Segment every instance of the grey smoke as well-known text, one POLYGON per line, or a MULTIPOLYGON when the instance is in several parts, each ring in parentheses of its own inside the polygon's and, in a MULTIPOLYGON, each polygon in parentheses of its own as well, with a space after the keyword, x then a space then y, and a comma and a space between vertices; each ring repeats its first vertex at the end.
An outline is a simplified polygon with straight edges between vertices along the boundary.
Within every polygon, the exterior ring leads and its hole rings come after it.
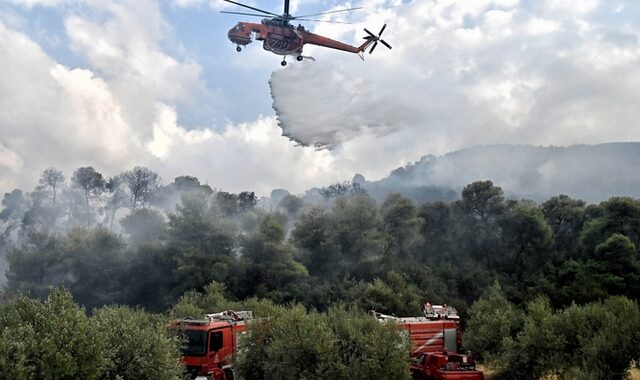
MULTIPOLYGON (((503 188, 505 194, 513 198, 524 198, 542 202, 555 195, 564 194, 596 204, 613 196, 627 196, 640 198, 640 143, 610 143, 595 145, 579 145, 567 147, 546 147, 507 145, 480 146, 449 153, 440 157, 425 156, 417 162, 395 170, 386 178, 378 181, 364 181, 364 185, 377 199, 382 199, 390 192, 400 192, 418 201, 440 200, 449 201, 457 197, 465 185, 478 180, 490 180, 503 188)), ((358 182, 363 183, 361 176, 357 176, 358 182)))

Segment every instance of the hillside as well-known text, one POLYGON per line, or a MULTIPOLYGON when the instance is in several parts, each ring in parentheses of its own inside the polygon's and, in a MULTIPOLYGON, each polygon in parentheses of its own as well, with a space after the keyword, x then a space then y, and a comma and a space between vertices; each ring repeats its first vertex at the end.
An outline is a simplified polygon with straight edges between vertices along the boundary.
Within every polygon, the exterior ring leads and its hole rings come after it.
POLYGON ((360 175, 354 176, 354 182, 358 182, 377 198, 383 198, 388 192, 401 192, 416 201, 442 200, 449 201, 458 197, 462 187, 474 181, 488 179, 504 189, 507 196, 543 201, 554 195, 562 193, 591 202, 599 202, 615 195, 640 197, 640 143, 631 142, 593 145, 580 145, 565 147, 544 147, 513 145, 497 145, 481 146, 460 150, 437 157, 430 155, 422 157, 419 161, 392 171, 389 176, 378 181, 368 181, 360 175))

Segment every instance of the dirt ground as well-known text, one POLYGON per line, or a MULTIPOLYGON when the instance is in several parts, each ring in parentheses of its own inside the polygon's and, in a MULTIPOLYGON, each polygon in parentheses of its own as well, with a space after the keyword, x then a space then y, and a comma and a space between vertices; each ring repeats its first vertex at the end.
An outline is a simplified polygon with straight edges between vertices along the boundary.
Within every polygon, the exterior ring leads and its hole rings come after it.
MULTIPOLYGON (((485 380, 492 380, 494 379, 494 375, 492 371, 487 369, 482 369, 482 365, 478 365, 478 369, 483 370, 485 376, 485 380)), ((633 380, 640 380, 640 369, 632 369, 630 372, 630 379, 633 380)))

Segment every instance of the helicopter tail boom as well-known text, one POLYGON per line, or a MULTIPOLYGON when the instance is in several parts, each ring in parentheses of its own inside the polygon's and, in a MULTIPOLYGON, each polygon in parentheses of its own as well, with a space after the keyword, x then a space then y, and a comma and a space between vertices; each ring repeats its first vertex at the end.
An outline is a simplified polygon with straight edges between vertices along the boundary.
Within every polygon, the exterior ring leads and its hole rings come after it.
POLYGON ((330 48, 349 52, 357 54, 364 60, 363 52, 364 52, 371 46, 369 53, 372 53, 379 42, 391 50, 392 47, 385 41, 380 38, 386 27, 386 23, 380 31, 377 36, 372 33, 365 28, 364 30, 368 35, 364 37, 365 41, 358 47, 354 46, 312 33, 306 32, 304 36, 304 43, 307 43, 330 48))
POLYGON ((361 51, 360 48, 338 41, 309 32, 306 32, 304 36, 304 42, 306 43, 344 51, 354 53, 358 53, 361 51))

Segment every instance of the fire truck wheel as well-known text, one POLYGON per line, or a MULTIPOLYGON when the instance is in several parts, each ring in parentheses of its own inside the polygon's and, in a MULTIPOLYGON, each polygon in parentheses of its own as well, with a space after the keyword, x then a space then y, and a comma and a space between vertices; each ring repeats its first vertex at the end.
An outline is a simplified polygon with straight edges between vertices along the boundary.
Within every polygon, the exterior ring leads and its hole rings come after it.
POLYGON ((232 369, 226 369, 224 370, 225 376, 225 380, 234 380, 234 374, 232 369))

